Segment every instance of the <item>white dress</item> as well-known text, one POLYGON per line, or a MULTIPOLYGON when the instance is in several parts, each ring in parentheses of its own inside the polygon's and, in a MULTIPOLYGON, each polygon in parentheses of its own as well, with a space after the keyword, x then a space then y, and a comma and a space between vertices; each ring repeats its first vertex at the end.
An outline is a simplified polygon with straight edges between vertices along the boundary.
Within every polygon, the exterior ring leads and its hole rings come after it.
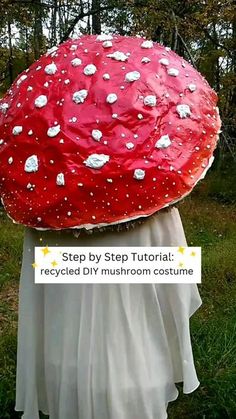
POLYGON ((168 212, 163 212, 148 218, 145 222, 128 231, 98 233, 76 238, 72 233, 56 231, 39 231, 29 228, 25 229, 23 256, 19 292, 19 306, 16 393, 15 410, 24 412, 22 419, 39 419, 39 410, 48 415, 50 419, 166 419, 168 402, 175 400, 178 396, 178 391, 174 383, 183 382, 183 393, 191 393, 200 385, 194 365, 189 324, 190 317, 201 305, 202 301, 196 284, 35 284, 32 265, 34 258, 34 246, 161 246, 185 246, 187 243, 178 209, 174 207, 168 212))

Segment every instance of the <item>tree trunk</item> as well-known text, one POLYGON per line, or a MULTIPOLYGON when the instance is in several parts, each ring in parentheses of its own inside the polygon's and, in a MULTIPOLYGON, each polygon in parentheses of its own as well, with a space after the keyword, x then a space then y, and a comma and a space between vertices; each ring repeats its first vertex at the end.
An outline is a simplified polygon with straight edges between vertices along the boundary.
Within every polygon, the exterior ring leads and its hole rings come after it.
POLYGON ((51 20, 51 33, 50 46, 52 46, 56 44, 57 42, 57 0, 54 0, 53 3, 52 15, 51 20))
MULTIPOLYGON (((92 15, 92 33, 95 34, 101 34, 101 16, 99 11, 97 14, 92 15)), ((101 1, 99 0, 92 0, 92 9, 96 9, 94 10, 100 9, 101 5, 101 1)))
POLYGON ((29 28, 25 27, 25 46, 26 50, 25 51, 25 55, 26 67, 29 67, 30 63, 29 56, 29 44, 28 33, 28 29, 29 28))
POLYGON ((63 5, 62 0, 59 0, 58 3, 59 6, 58 11, 59 30, 59 39, 61 39, 63 37, 64 33, 64 24, 63 13, 65 12, 63 7, 62 7, 63 5))
POLYGON ((11 24, 9 18, 8 19, 8 38, 9 56, 8 64, 9 72, 10 84, 12 84, 14 79, 13 70, 13 54, 12 43, 12 39, 11 24))
POLYGON ((43 36, 42 17, 41 0, 35 0, 34 2, 35 12, 34 31, 34 51, 35 59, 39 58, 43 51, 43 36))
POLYGON ((152 40, 155 42, 159 42, 159 44, 162 40, 162 27, 158 25, 155 30, 152 36, 152 40))
MULTIPOLYGON (((214 80, 215 78, 215 88, 218 94, 220 90, 220 71, 219 62, 219 58, 217 55, 215 62, 215 67, 214 71, 215 75, 214 80)), ((213 29, 213 35, 215 42, 215 49, 218 50, 218 36, 216 28, 216 24, 214 22, 213 29)))

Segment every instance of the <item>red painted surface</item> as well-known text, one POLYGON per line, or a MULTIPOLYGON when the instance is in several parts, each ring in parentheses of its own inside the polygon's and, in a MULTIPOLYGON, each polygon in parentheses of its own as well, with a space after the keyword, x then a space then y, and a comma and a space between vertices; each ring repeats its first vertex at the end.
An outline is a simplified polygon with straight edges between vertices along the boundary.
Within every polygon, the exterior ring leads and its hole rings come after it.
POLYGON ((167 48, 155 42, 151 48, 142 48, 143 38, 114 36, 110 47, 105 47, 104 41, 98 40, 96 34, 65 42, 55 51, 44 55, 18 77, 0 103, 0 194, 7 213, 15 222, 37 228, 58 229, 107 224, 151 214, 191 192, 211 162, 221 123, 217 108, 217 95, 207 82, 189 63, 167 48), (106 155, 106 161, 101 168, 89 168, 85 162, 91 154, 106 155), (37 171, 25 172, 25 162, 31 156, 37 156, 37 171), (86 89, 87 95, 82 104, 73 102, 73 93, 86 89), (188 105, 191 112, 188 116, 181 118, 176 107, 181 104, 188 105), (168 135, 171 143, 165 148, 157 148, 156 143, 163 135, 168 135), (124 62, 108 56, 117 50, 128 55, 124 62), (140 79, 126 82, 126 74, 134 71, 140 72, 140 79), (35 106, 35 100, 41 95, 45 96, 47 103, 42 108, 35 106), (147 95, 156 96, 156 106, 149 106, 144 103, 147 95), (90 64, 97 66, 93 75, 84 75, 84 68, 90 64), (48 136, 48 129, 59 124, 60 131, 53 137, 48 136), (54 74, 46 74, 45 67, 53 63, 57 66, 54 74), (113 104, 107 103, 106 97, 113 92, 118 98, 113 104), (92 136, 92 130, 99 130, 103 136, 97 142, 92 136), (56 180, 59 173, 64 175, 64 185, 57 185, 56 180), (134 177, 135 169, 141 169, 144 177, 140 179, 134 177), (179 71, 177 76, 167 74, 171 67, 179 71), (23 131, 14 136, 13 131, 16 126, 21 126, 23 131), (71 61, 78 57, 82 63, 74 67, 71 61), (158 61, 164 58, 170 62, 167 66, 158 61), (110 79, 104 80, 104 73, 109 73, 110 79), (196 85, 196 90, 190 91, 190 84, 196 85), (142 62, 143 57, 148 57, 150 62, 142 62))

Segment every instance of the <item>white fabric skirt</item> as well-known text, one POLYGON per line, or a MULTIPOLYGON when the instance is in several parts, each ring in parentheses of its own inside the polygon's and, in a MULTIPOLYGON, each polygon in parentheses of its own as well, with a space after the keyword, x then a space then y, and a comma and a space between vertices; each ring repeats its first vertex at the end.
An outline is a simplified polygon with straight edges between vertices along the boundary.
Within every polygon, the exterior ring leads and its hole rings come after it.
POLYGON ((186 246, 187 244, 178 208, 174 207, 168 212, 163 212, 148 218, 145 222, 128 231, 97 233, 77 238, 71 233, 56 231, 39 231, 29 228, 25 229, 23 257, 19 289, 19 305, 15 410, 23 412, 22 419, 39 419, 39 410, 49 415, 50 419, 166 419, 168 402, 175 400, 178 396, 178 391, 174 383, 183 382, 183 393, 192 393, 200 384, 196 373, 192 351, 189 318, 200 307, 202 301, 196 284, 35 284, 32 264, 34 260, 34 246, 186 246))

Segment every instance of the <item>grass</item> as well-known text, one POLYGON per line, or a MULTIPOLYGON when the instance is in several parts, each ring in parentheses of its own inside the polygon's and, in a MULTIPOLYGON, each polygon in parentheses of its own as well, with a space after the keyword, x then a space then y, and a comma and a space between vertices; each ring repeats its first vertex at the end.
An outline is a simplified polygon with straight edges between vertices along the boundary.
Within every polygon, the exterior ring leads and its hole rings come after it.
MULTIPOLYGON (((235 201, 236 193, 234 183, 236 179, 231 165, 222 168, 219 174, 212 170, 204 181, 199 183, 191 194, 178 204, 188 244, 202 247, 202 282, 198 287, 204 303, 191 319, 191 327, 192 343, 196 368, 201 385, 195 392, 187 395, 182 394, 182 384, 177 384, 181 394, 177 400, 169 404, 168 411, 169 419, 234 419, 236 415, 236 299, 236 220, 235 201)), ((14 225, 4 213, 0 211, 0 236, 1 240, 0 251, 0 402, 0 419, 20 418, 20 414, 14 411, 16 354, 17 310, 18 286, 22 252, 23 226, 14 225)))

